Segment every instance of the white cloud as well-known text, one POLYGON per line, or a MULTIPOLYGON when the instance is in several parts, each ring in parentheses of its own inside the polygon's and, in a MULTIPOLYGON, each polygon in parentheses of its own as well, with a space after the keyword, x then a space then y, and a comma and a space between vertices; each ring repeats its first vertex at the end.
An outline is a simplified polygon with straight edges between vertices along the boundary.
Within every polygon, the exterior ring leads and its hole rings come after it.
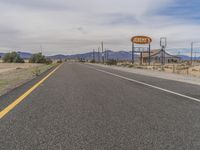
POLYGON ((0 3, 0 19, 1 17, 0 28, 0 51, 13 49, 20 49, 32 52, 37 52, 40 44, 42 44, 47 55, 51 54, 62 53, 66 54, 84 52, 98 47, 101 40, 105 41, 106 47, 115 50, 130 49, 130 36, 139 34, 151 36, 154 40, 153 47, 158 47, 159 43, 159 39, 162 35, 168 37, 169 47, 176 47, 187 46, 190 40, 197 40, 200 36, 200 27, 194 24, 188 23, 183 24, 182 20, 155 13, 158 9, 161 9, 168 5, 172 5, 174 1, 172 0, 123 0, 59 0, 55 1, 45 0, 3 0, 0 3))

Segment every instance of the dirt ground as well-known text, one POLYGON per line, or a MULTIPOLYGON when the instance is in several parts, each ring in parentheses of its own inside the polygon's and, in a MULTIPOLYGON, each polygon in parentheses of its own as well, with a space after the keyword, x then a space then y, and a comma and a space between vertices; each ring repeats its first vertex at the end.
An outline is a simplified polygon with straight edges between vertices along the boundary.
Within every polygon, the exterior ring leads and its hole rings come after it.
POLYGON ((0 63, 0 95, 2 95, 15 88, 32 79, 51 68, 56 64, 49 65, 43 64, 35 64, 25 63, 21 64, 13 63, 0 63))
POLYGON ((3 73, 17 69, 23 69, 30 68, 38 66, 41 66, 41 64, 37 64, 25 63, 0 63, 0 73, 3 73))
POLYGON ((146 65, 142 65, 138 64, 133 65, 130 63, 119 63, 118 66, 126 67, 131 68, 142 69, 146 69, 151 70, 164 72, 169 73, 179 74, 183 75, 187 75, 196 77, 200 77, 200 63, 198 64, 196 64, 192 65, 192 66, 185 63, 178 63, 170 64, 166 64, 163 66, 159 64, 151 64, 150 66, 146 65))
MULTIPOLYGON (((134 73, 135 74, 148 76, 165 79, 177 81, 187 83, 196 85, 200 85, 200 77, 194 75, 188 74, 183 74, 179 72, 180 73, 175 72, 178 71, 174 69, 174 73, 170 68, 167 72, 165 68, 164 67, 164 71, 161 71, 161 69, 157 70, 157 68, 152 69, 152 66, 145 66, 147 67, 141 66, 134 66, 133 68, 132 64, 126 65, 127 66, 121 65, 117 65, 119 66, 114 65, 112 66, 100 64, 96 64, 90 63, 90 65, 100 66, 102 67, 109 68, 126 72, 134 73)), ((200 66, 196 67, 195 66, 196 70, 194 71, 193 69, 193 73, 196 72, 196 73, 199 71, 196 71, 200 66)), ((192 70, 193 66, 192 68, 191 68, 187 70, 192 70)))

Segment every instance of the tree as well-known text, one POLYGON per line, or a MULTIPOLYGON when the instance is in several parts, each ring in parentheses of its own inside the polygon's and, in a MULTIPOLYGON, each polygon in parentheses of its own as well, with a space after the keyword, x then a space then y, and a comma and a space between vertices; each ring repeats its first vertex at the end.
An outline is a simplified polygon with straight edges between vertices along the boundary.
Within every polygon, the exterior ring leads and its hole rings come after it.
POLYGON ((45 58, 46 57, 41 54, 43 53, 35 53, 37 54, 33 54, 29 60, 30 63, 47 63, 47 59, 45 58))
POLYGON ((3 61, 7 63, 24 63, 23 57, 22 59, 19 54, 16 52, 12 52, 10 53, 5 54, 4 58, 3 56, 3 61))

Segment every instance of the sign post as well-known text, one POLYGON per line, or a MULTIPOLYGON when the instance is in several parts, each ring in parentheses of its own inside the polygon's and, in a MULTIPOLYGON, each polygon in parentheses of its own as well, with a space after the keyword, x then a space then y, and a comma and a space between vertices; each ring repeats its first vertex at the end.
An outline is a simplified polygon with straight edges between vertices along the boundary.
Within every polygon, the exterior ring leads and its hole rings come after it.
POLYGON ((132 43, 132 64, 134 64, 134 43, 132 43))
POLYGON ((149 42, 149 67, 151 63, 151 44, 149 42))
POLYGON ((146 45, 144 44, 149 44, 148 53, 149 53, 148 62, 150 66, 151 60, 151 45, 152 39, 150 37, 144 36, 135 36, 131 38, 132 46, 132 62, 134 65, 134 53, 136 52, 135 49, 135 44, 146 45))

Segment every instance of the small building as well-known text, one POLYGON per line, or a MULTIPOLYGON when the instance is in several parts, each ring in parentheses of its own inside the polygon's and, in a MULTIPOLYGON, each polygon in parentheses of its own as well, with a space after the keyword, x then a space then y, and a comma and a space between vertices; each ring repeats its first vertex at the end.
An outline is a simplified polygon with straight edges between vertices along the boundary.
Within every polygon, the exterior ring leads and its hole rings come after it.
MULTIPOLYGON (((180 61, 181 59, 180 57, 173 55, 170 54, 165 51, 163 51, 160 49, 154 49, 156 50, 151 50, 150 55, 151 63, 162 63, 162 61, 163 59, 163 62, 168 63, 175 63, 180 61)), ((147 52, 143 52, 142 54, 141 52, 140 60, 141 64, 143 64, 148 63, 149 59, 149 53, 147 52)))

